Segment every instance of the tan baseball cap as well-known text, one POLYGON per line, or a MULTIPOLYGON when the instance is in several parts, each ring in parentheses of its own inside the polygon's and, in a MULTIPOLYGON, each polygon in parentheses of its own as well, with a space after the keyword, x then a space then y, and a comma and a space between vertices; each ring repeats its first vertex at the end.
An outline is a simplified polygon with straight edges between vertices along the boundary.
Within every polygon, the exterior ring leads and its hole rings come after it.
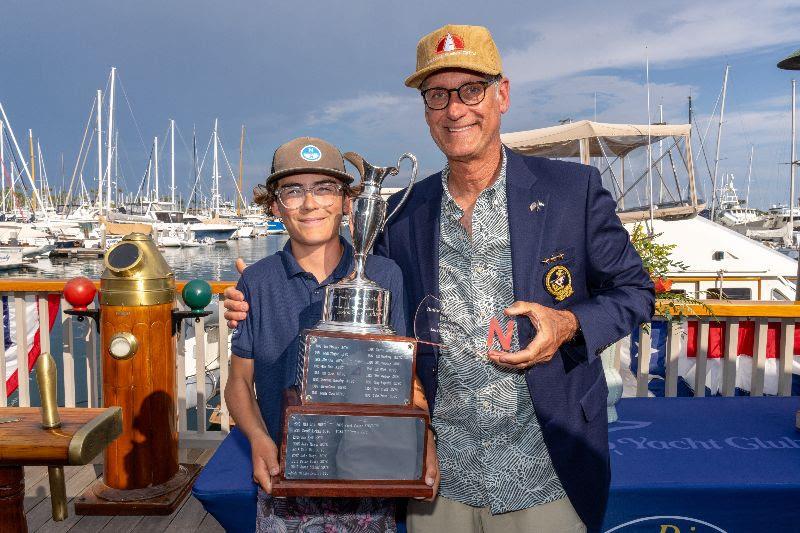
POLYGON ((354 179, 350 174, 346 173, 343 158, 339 150, 333 145, 321 139, 312 137, 298 137, 278 147, 274 153, 270 175, 266 178, 266 185, 285 176, 290 175, 308 173, 328 175, 339 179, 348 184, 352 183, 354 179))
POLYGON ((481 26, 455 25, 446 25, 422 37, 418 43, 417 48, 416 71, 405 80, 405 85, 414 88, 419 88, 424 80, 436 71, 449 68, 459 68, 489 75, 497 75, 502 73, 502 65, 500 55, 488 29, 481 26))

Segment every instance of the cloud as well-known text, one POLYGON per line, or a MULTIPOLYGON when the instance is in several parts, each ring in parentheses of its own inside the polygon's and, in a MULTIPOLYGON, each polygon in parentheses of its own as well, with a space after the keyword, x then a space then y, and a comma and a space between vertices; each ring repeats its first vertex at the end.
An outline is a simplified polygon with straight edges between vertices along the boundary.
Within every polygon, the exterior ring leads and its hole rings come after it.
POLYGON ((375 119, 394 118, 400 118, 410 111, 414 111, 419 115, 419 99, 410 95, 404 96, 382 92, 375 93, 364 93, 354 97, 336 100, 328 103, 320 110, 310 113, 305 121, 310 125, 330 124, 357 117, 371 117, 375 119))
MULTIPOLYGON (((556 124, 560 120, 569 118, 575 121, 595 118, 595 97, 596 101, 596 119, 601 122, 647 124, 647 91, 645 85, 638 80, 616 75, 579 75, 555 80, 523 83, 520 87, 512 83, 512 107, 503 124, 503 131, 524 130, 556 124)), ((700 90, 692 85, 672 83, 652 83, 650 88, 651 94, 651 118, 654 123, 659 120, 658 105, 663 105, 665 121, 673 123, 686 122, 687 97, 692 90, 695 94, 700 90)))
POLYGON ((632 6, 624 2, 613 2, 603 10, 595 9, 586 16, 577 15, 565 23, 564 10, 544 13, 528 26, 530 42, 504 52, 504 65, 509 76, 518 83, 546 80, 603 69, 638 68, 644 70, 645 58, 648 54, 652 67, 683 66, 695 60, 754 51, 763 48, 796 42, 800 15, 795 2, 774 0, 761 2, 756 10, 748 0, 732 0, 723 4, 685 1, 674 3, 660 11, 653 9, 649 3, 640 3, 632 6))

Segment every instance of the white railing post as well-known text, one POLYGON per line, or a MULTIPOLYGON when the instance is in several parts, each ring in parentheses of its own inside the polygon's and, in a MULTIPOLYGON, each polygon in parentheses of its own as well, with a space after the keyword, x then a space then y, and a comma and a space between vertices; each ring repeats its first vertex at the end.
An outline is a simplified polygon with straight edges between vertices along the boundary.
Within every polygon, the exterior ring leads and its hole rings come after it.
POLYGON ((222 432, 227 434, 230 430, 230 418, 225 399, 224 393, 228 378, 229 370, 229 353, 228 344, 229 330, 224 315, 224 299, 218 296, 218 324, 219 330, 218 353, 219 375, 220 413, 220 424, 222 432))
MULTIPOLYGON (((176 336, 176 404, 177 410, 179 438, 186 433, 188 429, 187 418, 187 389, 185 371, 185 321, 181 320, 178 325, 176 336)), ((188 449, 179 446, 179 458, 180 462, 188 462, 188 449)), ((180 297, 177 300, 178 309, 182 311, 186 308, 180 297)))
POLYGON ((651 329, 654 325, 650 324, 640 326, 639 335, 640 342, 639 343, 637 373, 637 397, 648 397, 649 372, 651 345, 651 329))
POLYGON ((5 324, 3 309, 7 301, 7 295, 0 293, 0 407, 7 407, 6 369, 5 336, 5 324))
POLYGON ((753 362, 751 376, 750 396, 762 396, 764 392, 764 385, 768 323, 766 318, 757 318, 755 321, 755 330, 754 345, 753 362))
MULTIPOLYGON (((83 321, 87 325, 88 331, 86 337, 86 357, 85 361, 87 385, 87 407, 100 407, 99 384, 100 384, 99 367, 97 360, 97 343, 98 345, 97 324, 91 319, 87 318, 83 321)), ((95 309, 95 302, 91 302, 88 307, 90 309, 95 309)))
POLYGON ((709 346, 709 321, 706 317, 701 317, 698 325, 699 339, 697 351, 695 357, 695 366, 694 397, 703 397, 705 393, 707 361, 709 346))
POLYGON ((205 328, 205 317, 200 317, 200 322, 195 324, 195 351, 194 349, 195 361, 196 393, 196 417, 197 433, 201 436, 206 430, 206 422, 207 418, 206 409, 205 378, 205 363, 207 348, 207 338, 205 328))
POLYGON ((20 407, 30 407, 29 379, 28 350, 27 335, 26 304, 27 294, 18 292, 14 294, 15 323, 17 346, 18 397, 20 407))
POLYGON ((783 396, 790 396, 792 384, 792 370, 794 354, 795 319, 784 319, 781 323, 781 338, 778 369, 779 376, 778 391, 778 395, 783 396))
POLYGON ((722 395, 729 397, 735 395, 736 376, 738 356, 738 344, 739 322, 738 317, 728 317, 725 322, 725 343, 723 367, 722 395))
POLYGON ((39 293, 37 298, 38 302, 39 330, 40 336, 40 353, 51 353, 51 344, 49 322, 50 322, 49 303, 49 297, 48 293, 39 293))
POLYGON ((65 407, 76 407, 75 390, 74 342, 73 325, 72 317, 64 312, 72 307, 62 295, 61 299, 62 321, 61 319, 62 336, 63 369, 64 389, 64 403, 65 407))
POLYGON ((678 365, 680 346, 680 338, 684 321, 678 322, 668 321, 668 334, 666 348, 666 354, 665 371, 666 375, 665 386, 665 397, 677 397, 678 371, 678 365))

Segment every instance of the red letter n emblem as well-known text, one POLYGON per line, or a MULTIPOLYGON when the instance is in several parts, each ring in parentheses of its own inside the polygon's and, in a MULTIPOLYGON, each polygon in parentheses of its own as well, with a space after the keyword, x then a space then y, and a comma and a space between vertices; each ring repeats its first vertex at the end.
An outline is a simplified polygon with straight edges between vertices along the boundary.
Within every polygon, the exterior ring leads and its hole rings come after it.
POLYGON ((494 342, 494 339, 497 338, 503 350, 510 352, 515 323, 514 319, 510 319, 506 327, 505 333, 502 329, 497 318, 493 317, 490 322, 487 339, 487 348, 491 350, 494 342))

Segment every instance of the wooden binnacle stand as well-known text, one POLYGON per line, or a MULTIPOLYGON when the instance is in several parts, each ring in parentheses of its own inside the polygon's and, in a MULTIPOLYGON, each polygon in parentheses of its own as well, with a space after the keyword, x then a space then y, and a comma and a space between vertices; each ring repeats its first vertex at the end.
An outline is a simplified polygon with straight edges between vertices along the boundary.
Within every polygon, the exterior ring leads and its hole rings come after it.
MULTIPOLYGON (((184 289, 184 300, 194 310, 188 313, 175 310, 175 285, 174 274, 148 235, 133 232, 107 251, 100 287, 100 310, 93 316, 99 323, 103 376, 103 404, 121 406, 123 414, 122 435, 106 450, 103 476, 75 500, 75 513, 87 515, 164 515, 172 513, 186 497, 201 467, 193 464, 179 464, 176 404, 176 332, 182 320, 190 316, 202 316, 202 308, 210 302, 210 288, 206 282, 192 281, 184 289), (197 294, 186 294, 194 289, 197 294)), ((86 310, 71 310, 70 314, 90 316, 86 310)))
POLYGON ((281 473, 273 479, 273 496, 348 497, 431 497, 432 489, 424 481, 429 420, 428 410, 415 407, 413 400, 413 383, 416 349, 416 340, 406 337, 313 330, 305 333, 304 367, 300 390, 289 389, 284 413, 283 438, 280 449, 281 473))

